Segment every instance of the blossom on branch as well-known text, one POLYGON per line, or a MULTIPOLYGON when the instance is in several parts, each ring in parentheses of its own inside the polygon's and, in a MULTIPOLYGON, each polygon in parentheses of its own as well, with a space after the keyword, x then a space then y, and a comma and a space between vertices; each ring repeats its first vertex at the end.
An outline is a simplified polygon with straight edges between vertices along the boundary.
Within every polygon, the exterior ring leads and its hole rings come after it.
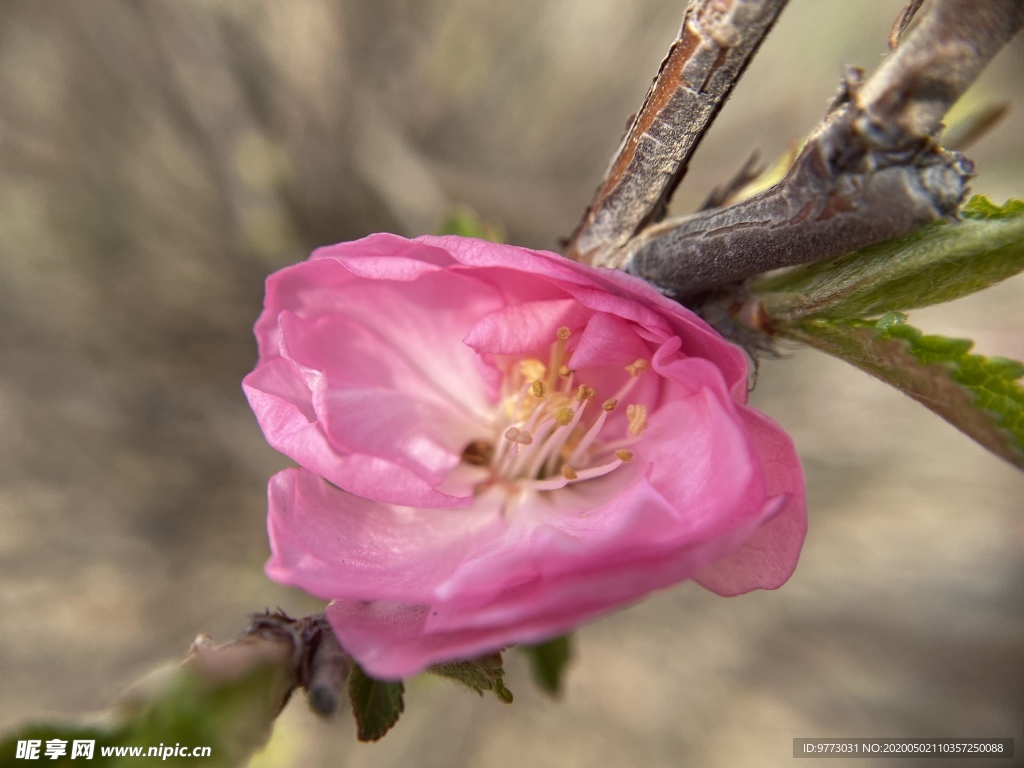
POLYGON ((404 238, 382 234, 317 250, 308 261, 281 270, 268 278, 265 309, 255 326, 261 358, 242 385, 269 443, 301 465, 274 475, 269 486, 270 577, 331 602, 326 613, 341 644, 375 678, 399 679, 439 662, 471 658, 515 643, 543 641, 660 588, 691 578, 723 596, 782 585, 794 570, 806 528, 804 477, 790 439, 773 421, 747 405, 747 357, 689 311, 632 276, 573 263, 557 255, 459 237, 404 238))

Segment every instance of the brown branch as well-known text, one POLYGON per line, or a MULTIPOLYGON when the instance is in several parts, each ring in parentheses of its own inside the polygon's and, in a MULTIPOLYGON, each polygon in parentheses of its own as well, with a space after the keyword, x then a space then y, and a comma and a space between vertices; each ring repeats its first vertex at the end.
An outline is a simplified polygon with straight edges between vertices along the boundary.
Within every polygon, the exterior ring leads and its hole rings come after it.
POLYGON ((857 71, 851 72, 839 99, 779 185, 732 206, 672 220, 648 228, 603 263, 641 276, 682 299, 777 268, 823 260, 912 231, 940 218, 954 216, 967 191, 966 182, 974 168, 968 159, 940 148, 936 140, 943 116, 992 58, 1024 24, 1024 0, 937 0, 923 20, 905 37, 867 82, 860 84, 857 71))
POLYGON ((568 258, 600 266, 648 224, 663 217, 668 200, 685 173, 688 161, 788 0, 693 0, 687 9, 681 29, 584 216, 571 235, 564 251, 568 258))
POLYGON ((899 15, 895 21, 890 31, 889 40, 890 51, 896 49, 902 40, 903 36, 923 4, 924 0, 911 0, 899 15))

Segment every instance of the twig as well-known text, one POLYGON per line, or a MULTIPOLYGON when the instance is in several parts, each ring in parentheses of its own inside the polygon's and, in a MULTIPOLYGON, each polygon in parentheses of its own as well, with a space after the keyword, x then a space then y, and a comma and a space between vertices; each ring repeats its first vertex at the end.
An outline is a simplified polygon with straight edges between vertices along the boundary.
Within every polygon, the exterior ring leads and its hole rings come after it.
POLYGON ((600 264, 637 273, 682 300, 775 268, 822 260, 907 233, 940 218, 955 216, 974 166, 964 156, 941 150, 936 139, 945 113, 993 57, 1024 24, 1024 0, 938 0, 919 24, 904 38, 867 82, 859 83, 859 71, 850 71, 838 100, 779 185, 729 207, 671 220, 650 227, 600 264))
POLYGON ((646 225, 663 217, 668 200, 685 173, 689 159, 788 0, 693 0, 685 13, 682 27, 588 208, 567 243, 564 253, 570 259, 600 265, 646 225))
POLYGON ((231 642, 215 647, 206 636, 198 637, 185 664, 198 672, 203 679, 224 681, 239 679, 260 665, 270 665, 279 681, 275 687, 275 714, 287 701, 295 688, 302 687, 307 690, 310 706, 319 714, 330 717, 343 699, 348 674, 354 661, 339 644, 323 613, 292 619, 279 611, 272 613, 253 614, 251 623, 243 634, 231 642))
POLYGON ((904 34, 923 4, 924 0, 911 0, 899 15, 895 21, 890 31, 889 40, 889 46, 890 50, 895 50, 899 45, 904 34))

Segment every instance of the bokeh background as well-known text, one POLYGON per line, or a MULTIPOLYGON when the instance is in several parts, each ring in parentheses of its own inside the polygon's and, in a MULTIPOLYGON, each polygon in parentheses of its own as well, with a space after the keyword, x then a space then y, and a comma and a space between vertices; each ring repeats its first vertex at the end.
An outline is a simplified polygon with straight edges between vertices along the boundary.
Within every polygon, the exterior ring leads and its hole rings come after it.
MULTIPOLYGON (((162 662, 181 657, 199 630, 225 641, 244 628, 247 612, 277 605, 296 615, 318 609, 316 602, 266 580, 265 482, 288 462, 266 446, 238 386, 256 358, 251 332, 268 272, 303 258, 312 247, 375 232, 426 233, 458 202, 504 227, 510 242, 551 249, 573 228, 678 27, 683 0, 293 0, 3 0, 0 11, 0 726, 103 709, 131 682, 162 662)), ((582 629, 564 697, 555 703, 534 692, 521 658, 509 653, 510 708, 433 679, 412 682, 400 726, 379 745, 357 745, 349 717, 322 724, 295 698, 258 766, 789 766, 793 736, 1012 736, 1024 754, 1024 477, 902 395, 816 352, 793 350, 763 365, 753 400, 793 433, 810 481, 810 533, 797 575, 780 591, 724 600, 684 584, 582 629)), ((770 160, 816 125, 846 64, 876 65, 901 2, 891 0, 793 1, 695 160, 673 208, 690 211, 756 149, 770 160)), ((968 99, 1012 102, 1012 114, 972 149, 980 170, 973 187, 998 199, 1024 194, 1023 49, 1019 41, 998 58, 968 99)), ((975 338, 983 352, 1024 359, 1021 278, 977 297, 912 316, 925 330, 975 338)))

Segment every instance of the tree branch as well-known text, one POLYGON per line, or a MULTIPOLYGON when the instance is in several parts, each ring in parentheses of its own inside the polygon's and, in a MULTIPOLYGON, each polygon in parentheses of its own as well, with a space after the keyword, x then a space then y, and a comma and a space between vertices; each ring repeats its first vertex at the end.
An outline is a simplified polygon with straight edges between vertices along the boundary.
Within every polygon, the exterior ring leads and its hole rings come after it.
POLYGON ((942 117, 993 57, 1024 24, 1024 0, 937 0, 919 25, 911 30, 868 81, 861 84, 859 70, 850 70, 839 98, 780 184, 732 206, 662 222, 647 229, 599 265, 629 270, 683 299, 777 268, 823 260, 908 233, 942 217, 955 217, 974 165, 961 155, 940 149, 937 139, 942 117))
POLYGON ((663 217, 668 200, 685 173, 686 164, 788 0, 693 0, 685 13, 682 27, 588 208, 569 240, 563 253, 570 259, 600 265, 646 225, 663 217))

